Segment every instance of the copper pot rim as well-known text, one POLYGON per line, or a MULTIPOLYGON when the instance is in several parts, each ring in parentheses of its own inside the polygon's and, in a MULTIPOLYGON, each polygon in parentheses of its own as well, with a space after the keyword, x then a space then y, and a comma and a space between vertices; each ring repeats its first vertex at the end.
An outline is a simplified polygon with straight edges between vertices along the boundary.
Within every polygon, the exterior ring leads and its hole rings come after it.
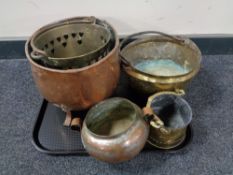
MULTIPOLYGON (((26 42, 25 47, 25 53, 27 58, 32 65, 38 68, 48 71, 58 73, 73 73, 80 72, 91 69, 97 66, 108 59, 108 58, 116 52, 118 53, 119 47, 119 38, 117 34, 115 29, 108 23, 109 27, 110 26, 114 33, 115 41, 115 45, 113 49, 103 58, 100 60, 92 64, 81 68, 67 69, 68 70, 55 69, 43 66, 35 62, 31 57, 28 51, 28 47, 32 37, 31 35, 26 42)), ((67 19, 72 19, 76 17, 71 17, 73 18, 69 18, 67 19)))
POLYGON ((91 109, 88 112, 84 120, 83 125, 84 126, 87 128, 86 132, 87 132, 91 135, 97 138, 106 139, 114 139, 120 137, 126 133, 130 132, 133 128, 134 127, 136 122, 137 122, 138 114, 136 112, 137 112, 137 108, 138 106, 136 105, 131 101, 125 98, 121 97, 111 97, 113 98, 109 98, 98 103, 92 107, 93 108, 102 104, 113 100, 118 100, 125 101, 131 105, 134 108, 135 112, 135 116, 134 114, 133 120, 129 127, 125 130, 117 134, 111 136, 105 135, 103 135, 97 134, 90 130, 88 126, 87 125, 88 114, 92 113, 91 112, 91 109))

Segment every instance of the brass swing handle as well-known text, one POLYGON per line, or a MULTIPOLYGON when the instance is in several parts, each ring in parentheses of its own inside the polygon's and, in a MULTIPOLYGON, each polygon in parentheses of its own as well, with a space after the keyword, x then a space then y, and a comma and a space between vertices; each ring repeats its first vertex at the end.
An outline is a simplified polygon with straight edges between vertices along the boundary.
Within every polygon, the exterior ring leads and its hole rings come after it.
MULTIPOLYGON (((127 46, 130 42, 130 41, 136 37, 143 36, 143 35, 152 34, 161 35, 171 39, 175 41, 180 44, 184 44, 185 40, 177 37, 175 36, 170 35, 159 31, 143 31, 145 32, 141 32, 135 33, 126 37, 127 38, 123 39, 120 45, 120 52, 125 46, 127 46)), ((120 54, 119 54, 123 64, 127 65, 125 66, 130 66, 132 69, 133 67, 121 53, 121 51, 120 54)))
POLYGON ((169 134, 171 132, 165 128, 164 123, 156 114, 154 114, 151 108, 146 107, 142 109, 144 110, 143 111, 145 115, 144 114, 144 119, 147 123, 154 128, 158 129, 161 132, 165 134, 169 134))

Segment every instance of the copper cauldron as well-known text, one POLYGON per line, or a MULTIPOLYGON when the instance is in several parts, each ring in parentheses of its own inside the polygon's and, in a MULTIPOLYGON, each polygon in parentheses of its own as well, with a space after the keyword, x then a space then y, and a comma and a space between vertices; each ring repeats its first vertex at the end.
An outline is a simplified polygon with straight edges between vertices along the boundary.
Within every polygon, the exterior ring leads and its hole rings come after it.
MULTIPOLYGON (((116 87, 117 85, 120 73, 120 62, 118 56, 118 49, 119 43, 116 32, 112 28, 114 35, 115 39, 113 48, 105 57, 92 64, 85 67, 72 69, 64 70, 55 69, 46 67, 37 63, 31 58, 30 53, 32 49, 30 43, 32 38, 29 38, 25 46, 25 50, 27 58, 31 65, 32 74, 37 87, 42 96, 47 100, 52 103, 62 108, 66 112, 73 110, 82 110, 86 109, 90 107, 96 103, 110 96, 116 87)), ((69 19, 66 21, 69 22, 69 19)))

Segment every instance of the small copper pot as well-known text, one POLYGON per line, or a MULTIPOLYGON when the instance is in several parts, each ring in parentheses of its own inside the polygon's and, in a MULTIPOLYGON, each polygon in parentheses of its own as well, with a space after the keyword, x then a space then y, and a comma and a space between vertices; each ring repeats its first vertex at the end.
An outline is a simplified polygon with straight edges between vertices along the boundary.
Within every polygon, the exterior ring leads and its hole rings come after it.
POLYGON ((143 148, 145 144, 148 137, 149 131, 149 126, 143 119, 143 113, 139 107, 128 100, 123 98, 115 97, 101 102, 96 105, 88 112, 86 117, 83 123, 83 127, 81 133, 82 138, 82 142, 85 148, 90 155, 102 161, 113 163, 117 163, 131 159, 137 155, 143 148))
MULTIPOLYGON (((116 33, 112 27, 115 39, 114 47, 105 57, 94 63, 85 67, 64 70, 49 68, 41 65, 34 61, 31 57, 30 53, 32 49, 30 43, 32 38, 29 38, 25 46, 25 52, 28 59, 31 65, 31 69, 34 80, 39 91, 44 98, 50 102, 60 107, 67 112, 73 110, 83 110, 88 108, 106 98, 110 96, 116 87, 117 85, 120 73, 120 62, 118 56, 118 50, 119 42, 116 33)), ((68 18, 67 23, 70 22, 68 18)))

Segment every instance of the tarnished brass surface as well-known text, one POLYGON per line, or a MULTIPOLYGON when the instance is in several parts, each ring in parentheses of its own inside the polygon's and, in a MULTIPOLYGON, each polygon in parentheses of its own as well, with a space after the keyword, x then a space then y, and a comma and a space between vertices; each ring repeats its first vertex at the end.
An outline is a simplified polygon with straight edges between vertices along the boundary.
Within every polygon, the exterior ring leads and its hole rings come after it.
POLYGON ((55 104, 62 108, 64 111, 77 110, 81 110, 86 109, 90 107, 100 101, 110 96, 116 87, 119 79, 120 71, 119 59, 118 54, 118 50, 119 42, 116 34, 114 31, 115 38, 116 38, 115 42, 114 47, 105 57, 98 61, 88 66, 82 68, 63 70, 54 69, 45 67, 40 65, 33 60, 30 55, 30 39, 26 42, 25 49, 26 55, 31 65, 32 74, 37 87, 40 92, 42 96, 50 102, 55 104))
MULTIPOLYGON (((177 37, 175 37, 164 34, 163 36, 149 36, 140 38, 121 46, 121 54, 122 60, 124 64, 124 69, 128 75, 131 81, 130 85, 139 92, 143 93, 152 94, 158 91, 172 91, 176 89, 185 89, 186 85, 198 72, 200 68, 201 58, 201 53, 195 43, 188 39, 177 37), (141 71, 135 68, 136 64, 144 60, 165 59, 163 58, 168 58, 172 60, 176 63, 189 70, 188 73, 180 75, 172 76, 158 76, 149 74, 141 71)), ((123 42, 132 39, 133 37, 142 35, 149 33, 153 34, 158 32, 143 32, 138 34, 134 34, 125 39, 123 42)))
POLYGON ((31 56, 34 60, 40 62, 49 67, 62 69, 77 68, 83 67, 97 61, 105 56, 111 47, 113 40, 115 39, 111 30, 111 27, 104 21, 102 21, 94 17, 76 17, 72 18, 66 19, 46 25, 38 30, 32 35, 31 40, 31 45, 32 49, 31 56))
POLYGON ((148 139, 148 143, 149 143, 153 146, 163 149, 170 149, 175 147, 182 143, 186 136, 186 130, 189 123, 191 122, 192 118, 192 111, 190 105, 182 98, 178 96, 184 95, 183 91, 182 90, 178 92, 166 92, 166 91, 158 93, 149 97, 146 107, 144 110, 144 114, 150 114, 155 115, 154 119, 150 121, 150 131, 148 139), (163 121, 169 120, 169 117, 175 117, 175 115, 180 115, 178 119, 173 118, 173 123, 178 126, 166 126, 165 122, 163 121), (160 103, 159 106, 155 104, 157 99, 160 98, 158 102, 156 103, 160 103), (171 107, 172 105, 177 105, 173 110, 171 107), (157 111, 161 111, 157 114, 154 110, 156 107, 157 111), (164 120, 160 119, 162 117, 164 120), (163 118, 162 116, 159 115, 163 115, 163 118))
POLYGON ((100 160, 107 162, 115 163, 125 161, 131 159, 137 155, 143 148, 146 142, 149 132, 149 126, 143 119, 143 114, 140 108, 128 100, 123 98, 116 97, 104 101, 99 103, 90 109, 84 121, 83 126, 81 133, 83 145, 90 155, 100 160))

